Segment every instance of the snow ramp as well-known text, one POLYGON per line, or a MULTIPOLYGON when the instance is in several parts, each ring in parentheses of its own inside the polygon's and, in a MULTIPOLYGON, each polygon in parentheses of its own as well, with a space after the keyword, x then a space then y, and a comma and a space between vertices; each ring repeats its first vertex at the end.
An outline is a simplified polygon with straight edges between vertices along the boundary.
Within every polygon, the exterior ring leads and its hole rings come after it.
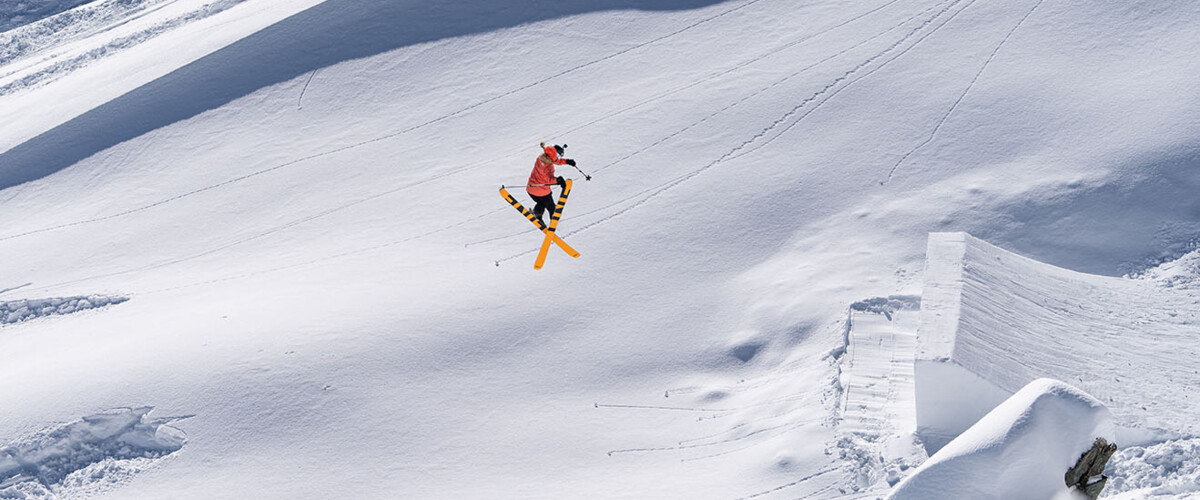
POLYGON ((1044 377, 1067 381, 1100 399, 1114 413, 1120 445, 1166 436, 1164 429, 1195 436, 1200 400, 1177 388, 1200 386, 1200 370, 1195 360, 1200 359, 1200 292, 1164 286, 1155 281, 1091 275, 1051 266, 1002 249, 964 233, 932 233, 929 239, 914 371, 917 426, 929 450, 934 452, 1030 381, 1044 377))

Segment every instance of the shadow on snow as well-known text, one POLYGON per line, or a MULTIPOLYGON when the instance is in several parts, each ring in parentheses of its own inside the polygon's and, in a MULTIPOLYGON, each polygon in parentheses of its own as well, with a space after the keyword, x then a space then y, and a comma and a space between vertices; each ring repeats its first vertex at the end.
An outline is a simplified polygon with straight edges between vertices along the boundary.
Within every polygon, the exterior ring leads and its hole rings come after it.
MULTIPOLYGON (((432 2, 424 0, 329 0, 281 21, 85 113, 0 154, 0 190, 46 177, 105 149, 154 130, 219 107, 255 91, 343 61, 367 57, 409 46, 448 38, 477 34, 533 22, 605 10, 686 10, 714 4, 720 0, 574 0, 553 2, 463 1, 432 2)), ((560 54, 547 54, 556 59, 560 54)))

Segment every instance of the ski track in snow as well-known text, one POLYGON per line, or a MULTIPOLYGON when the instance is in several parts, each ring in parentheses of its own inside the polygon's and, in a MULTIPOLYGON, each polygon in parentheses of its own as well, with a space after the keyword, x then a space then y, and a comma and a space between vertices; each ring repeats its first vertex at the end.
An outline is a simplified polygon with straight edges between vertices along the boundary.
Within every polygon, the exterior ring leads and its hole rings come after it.
POLYGON ((427 237, 469 224, 504 209, 499 209, 479 216, 413 236, 369 247, 357 249, 300 262, 256 271, 243 273, 214 279, 140 292, 142 294, 152 294, 178 290, 205 285, 231 281, 278 272, 306 267, 355 255, 359 255, 367 252, 380 250, 427 237))
MULTIPOLYGON (((799 367, 811 367, 813 362, 833 364, 828 354, 813 358, 791 360, 748 379, 740 379, 734 384, 713 383, 665 390, 662 398, 683 398, 684 402, 673 405, 639 404, 593 404, 596 409, 624 413, 623 421, 638 427, 641 417, 658 419, 670 414, 695 415, 693 435, 672 438, 669 434, 661 435, 669 442, 643 446, 628 446, 611 449, 607 454, 613 460, 659 460, 665 465, 671 462, 684 469, 706 465, 701 462, 747 453, 770 453, 763 449, 787 449, 796 432, 818 432, 833 425, 833 419, 819 411, 814 416, 813 407, 822 407, 832 413, 838 403, 831 372, 828 381, 816 381, 817 390, 798 390, 794 385, 799 367), (735 404, 739 399, 748 402, 741 405, 735 404)), ((850 475, 845 468, 823 456, 808 458, 791 466, 786 454, 783 459, 776 455, 777 465, 791 470, 779 484, 764 490, 750 482, 751 492, 728 498, 756 498, 789 494, 793 498, 833 498, 845 491, 844 479, 850 475)), ((757 353, 747 355, 735 346, 725 354, 743 364, 752 361, 757 353)), ((688 432, 689 426, 685 425, 681 430, 688 432)))
MULTIPOLYGON (((919 13, 890 28, 866 39, 853 46, 831 55, 750 94, 646 146, 640 148, 629 154, 597 168, 595 172, 603 171, 613 166, 623 163, 637 155, 650 150, 711 119, 755 97, 788 81, 813 68, 847 53, 906 24, 922 14, 919 13)), ((866 17, 896 3, 892 1, 812 35, 806 36, 737 65, 723 72, 699 80, 678 90, 683 90, 742 68, 776 53, 832 31, 866 17)), ((664 95, 670 95, 676 91, 671 91, 664 95)))
POLYGON ((298 110, 302 108, 303 99, 306 92, 309 86, 319 70, 319 69, 312 71, 305 83, 301 91, 297 100, 297 108, 298 110))
MULTIPOLYGON (((792 430, 806 426, 819 424, 821 422, 789 422, 758 428, 745 432, 740 432, 733 436, 720 439, 702 438, 680 441, 678 445, 657 447, 627 448, 612 450, 608 452, 609 456, 623 454, 689 450, 722 446, 731 443, 738 443, 756 437, 774 437, 783 435, 792 430), (705 442, 694 442, 701 440, 705 442)), ((739 451, 763 443, 759 441, 748 446, 725 451, 720 454, 683 459, 680 461, 692 461, 710 458, 734 451, 739 451)), ((745 428, 749 423, 743 423, 734 427, 745 428)), ((778 418, 783 416, 771 417, 778 418)))
POLYGON ((21 285, 16 286, 7 288, 0 289, 0 294, 3 294, 12 291, 27 287, 33 284, 32 282, 28 282, 21 285))
POLYGON ((1012 28, 1001 40, 983 63, 980 68, 966 87, 942 117, 938 120, 927 138, 906 153, 896 162, 880 185, 885 185, 892 180, 898 168, 912 155, 929 144, 935 139, 938 132, 966 97, 1004 45, 1045 0, 1038 0, 1033 6, 1012 28))
POLYGON ((784 484, 768 490, 737 498, 736 500, 747 500, 760 497, 778 492, 804 483, 839 469, 836 467, 830 467, 805 476, 795 481, 784 484))

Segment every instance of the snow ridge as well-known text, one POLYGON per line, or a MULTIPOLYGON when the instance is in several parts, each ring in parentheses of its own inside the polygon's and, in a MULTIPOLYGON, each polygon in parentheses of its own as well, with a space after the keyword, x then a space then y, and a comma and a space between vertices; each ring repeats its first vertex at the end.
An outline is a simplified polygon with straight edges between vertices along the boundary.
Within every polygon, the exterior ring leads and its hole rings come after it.
MULTIPOLYGON (((73 10, 14 31, 6 37, 0 39, 0 64, 7 64, 17 59, 34 56, 47 49, 63 45, 77 37, 86 37, 99 32, 110 30, 129 22, 149 9, 158 8, 153 1, 112 0, 108 2, 73 10)), ((151 25, 80 52, 57 53, 41 57, 39 61, 20 67, 17 71, 3 75, 4 80, 12 79, 0 86, 0 96, 48 83, 101 59, 144 42, 180 26, 223 12, 246 0, 217 0, 181 15, 151 25)))
POLYGON ((187 439, 185 433, 167 424, 188 417, 147 418, 152 407, 118 409, 87 416, 79 420, 0 448, 0 498, 15 498, 26 499, 57 498, 59 493, 97 489, 101 483, 121 482, 137 471, 143 470, 156 461, 181 449, 187 439))
POLYGON ((89 2, 91 0, 66 0, 50 1, 44 0, 40 2, 6 2, 0 3, 0 34, 14 29, 60 13, 89 2))
POLYGON ((0 325, 17 323, 41 317, 56 315, 63 315, 90 309, 99 308, 128 301, 128 297, 95 295, 87 296, 62 297, 38 299, 25 299, 0 302, 0 325))
POLYGON ((1167 288, 1192 289, 1200 289, 1200 250, 1194 250, 1179 258, 1162 264, 1141 274, 1140 278, 1154 281, 1167 288))

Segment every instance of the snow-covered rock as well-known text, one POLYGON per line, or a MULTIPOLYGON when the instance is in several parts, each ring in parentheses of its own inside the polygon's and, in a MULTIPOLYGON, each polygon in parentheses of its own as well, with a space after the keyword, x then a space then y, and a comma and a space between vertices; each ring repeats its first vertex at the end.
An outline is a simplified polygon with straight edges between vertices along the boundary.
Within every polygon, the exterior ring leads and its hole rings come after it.
POLYGON ((984 499, 1007 499, 1048 500, 1068 492, 1063 476, 1098 437, 1111 441, 1116 433, 1111 414, 1099 400, 1068 384, 1050 379, 1039 379, 1030 383, 940 450, 896 487, 889 500, 984 499))

